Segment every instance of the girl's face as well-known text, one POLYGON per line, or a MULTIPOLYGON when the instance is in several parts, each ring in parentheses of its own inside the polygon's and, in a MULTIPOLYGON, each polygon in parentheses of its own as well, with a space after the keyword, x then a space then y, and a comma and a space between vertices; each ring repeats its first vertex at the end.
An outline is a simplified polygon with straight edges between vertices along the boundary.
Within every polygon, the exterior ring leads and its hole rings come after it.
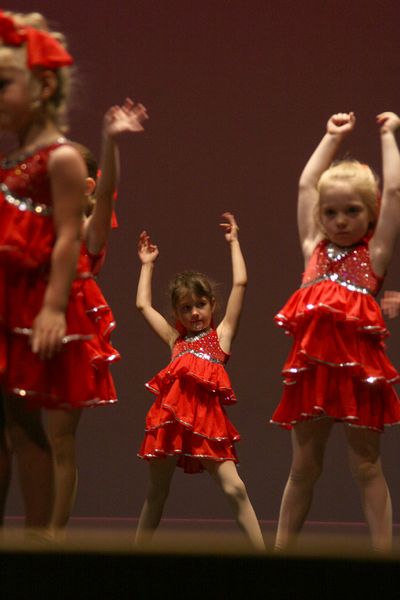
POLYGON ((0 48, 0 130, 5 131, 18 132, 24 129, 30 122, 33 111, 34 93, 31 75, 30 71, 24 66, 22 58, 24 55, 18 50, 12 50, 8 48, 0 48))
POLYGON ((181 297, 176 307, 175 312, 177 318, 189 334, 195 335, 204 331, 210 327, 214 310, 215 303, 210 301, 206 296, 200 297, 190 292, 188 292, 181 297))
POLYGON ((320 211, 319 213, 321 226, 328 239, 338 246, 343 247, 354 245, 364 237, 369 229, 371 218, 367 207, 361 198, 359 194, 355 193, 350 185, 346 183, 336 183, 330 185, 321 192, 320 197, 320 211))

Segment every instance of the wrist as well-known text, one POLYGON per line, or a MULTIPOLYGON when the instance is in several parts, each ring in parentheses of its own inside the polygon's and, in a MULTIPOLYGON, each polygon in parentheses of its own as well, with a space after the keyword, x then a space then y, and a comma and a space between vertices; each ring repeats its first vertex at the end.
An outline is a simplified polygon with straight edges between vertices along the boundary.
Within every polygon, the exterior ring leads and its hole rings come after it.
POLYGON ((380 129, 380 134, 383 138, 383 136, 392 135, 394 138, 397 127, 396 129, 386 128, 388 127, 384 127, 380 129))
POLYGON ((348 134, 350 132, 330 132, 328 131, 326 135, 329 141, 335 145, 339 145, 342 141, 348 134))

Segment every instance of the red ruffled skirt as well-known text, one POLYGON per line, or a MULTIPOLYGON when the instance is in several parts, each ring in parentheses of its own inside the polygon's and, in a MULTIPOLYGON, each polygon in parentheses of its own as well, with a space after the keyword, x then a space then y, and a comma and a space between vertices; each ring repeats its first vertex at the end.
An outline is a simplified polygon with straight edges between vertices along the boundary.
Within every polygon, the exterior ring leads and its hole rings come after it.
POLYGON ((159 458, 169 456, 178 456, 177 464, 187 473, 197 473, 205 470, 200 459, 210 459, 216 461, 233 460, 236 464, 238 460, 233 443, 240 439, 239 433, 230 422, 222 404, 230 404, 236 401, 227 373, 222 365, 210 362, 188 353, 175 360, 145 385, 158 397, 146 416, 145 437, 139 452, 138 456, 145 459, 159 458))
POLYGON ((352 291, 331 281, 326 281, 296 291, 275 319, 289 333, 293 335, 293 346, 282 371, 285 387, 280 403, 270 421, 287 428, 300 421, 324 417, 328 417, 357 426, 382 431, 384 426, 400 423, 400 402, 392 385, 400 379, 398 373, 386 355, 383 339, 387 332, 378 304, 370 295, 352 291))
POLYGON ((115 325, 112 313, 94 279, 90 277, 77 279, 73 282, 66 314, 67 328, 64 344, 60 352, 49 360, 45 360, 32 353, 29 342, 33 321, 41 309, 48 279, 38 270, 26 270, 18 271, 0 266, 0 373, 2 385, 7 392, 25 398, 28 408, 69 409, 115 402, 116 392, 109 368, 110 363, 118 359, 120 354, 110 345, 109 336, 115 325))

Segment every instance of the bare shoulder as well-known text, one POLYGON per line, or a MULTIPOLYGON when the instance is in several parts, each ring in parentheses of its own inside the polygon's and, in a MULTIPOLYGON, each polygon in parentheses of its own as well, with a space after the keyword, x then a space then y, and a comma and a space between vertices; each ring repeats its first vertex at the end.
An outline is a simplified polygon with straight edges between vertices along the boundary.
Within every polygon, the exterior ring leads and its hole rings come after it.
POLYGON ((68 144, 63 144, 53 150, 50 155, 49 160, 49 170, 56 171, 61 168, 65 168, 66 167, 74 169, 81 170, 84 176, 86 176, 85 167, 83 160, 81 156, 77 150, 72 146, 68 144))

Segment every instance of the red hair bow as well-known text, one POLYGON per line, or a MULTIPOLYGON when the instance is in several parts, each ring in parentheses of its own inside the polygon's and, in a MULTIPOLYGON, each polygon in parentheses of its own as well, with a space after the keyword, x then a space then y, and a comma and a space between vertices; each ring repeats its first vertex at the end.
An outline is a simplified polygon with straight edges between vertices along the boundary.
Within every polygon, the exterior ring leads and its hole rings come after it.
POLYGON ((25 43, 27 47, 27 63, 30 70, 36 67, 43 67, 53 69, 73 64, 73 58, 58 41, 52 36, 48 32, 31 27, 18 27, 12 18, 0 11, 0 38, 5 45, 14 46, 20 46, 25 43))

